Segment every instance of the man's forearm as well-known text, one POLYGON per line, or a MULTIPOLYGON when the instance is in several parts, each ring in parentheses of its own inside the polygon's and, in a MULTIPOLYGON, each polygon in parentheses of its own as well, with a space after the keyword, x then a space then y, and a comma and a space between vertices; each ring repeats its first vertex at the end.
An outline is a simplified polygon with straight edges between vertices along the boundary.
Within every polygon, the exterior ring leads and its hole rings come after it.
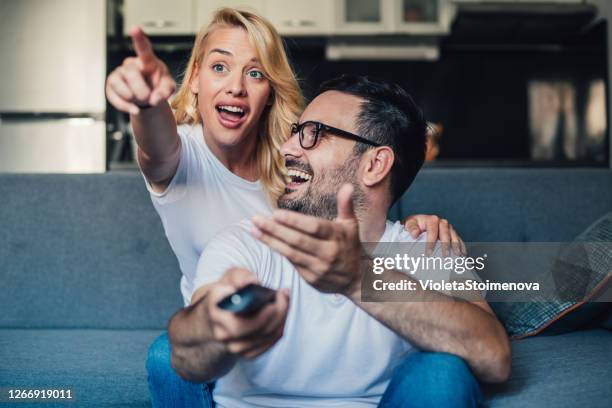
POLYGON ((213 340, 210 332, 203 298, 198 302, 177 312, 171 320, 169 326, 169 336, 172 346, 172 364, 179 375, 192 382, 210 382, 224 375, 231 370, 237 359, 234 355, 228 352, 224 344, 213 340))
MULTIPOLYGON (((500 382, 506 380, 509 375, 510 363, 510 349, 506 333, 497 319, 490 313, 471 303, 450 297, 438 292, 422 290, 417 283, 415 290, 410 292, 410 298, 405 302, 361 302, 361 286, 354 289, 349 297, 362 309, 401 336, 419 348, 430 351, 445 352, 459 356, 467 362, 480 380, 488 382, 500 382)), ((385 271, 392 281, 411 278, 397 271, 385 271)))

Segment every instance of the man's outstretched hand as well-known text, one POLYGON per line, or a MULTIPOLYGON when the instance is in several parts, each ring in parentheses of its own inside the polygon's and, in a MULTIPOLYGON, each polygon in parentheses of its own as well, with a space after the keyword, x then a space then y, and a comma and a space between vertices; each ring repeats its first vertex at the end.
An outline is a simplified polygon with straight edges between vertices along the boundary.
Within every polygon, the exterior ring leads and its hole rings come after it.
POLYGON ((155 106, 171 97, 176 87, 176 84, 167 67, 154 53, 150 42, 140 27, 134 27, 129 32, 136 53, 136 57, 129 57, 108 76, 106 84, 106 94, 109 101, 114 107, 120 111, 133 114, 138 114, 142 106, 155 106))
POLYGON ((353 187, 349 184, 345 184, 340 189, 337 196, 338 217, 332 221, 287 210, 276 210, 271 217, 256 216, 252 219, 255 226, 252 232, 254 236, 290 260, 304 279, 314 287, 323 292, 350 295, 360 286, 362 274, 360 262, 365 253, 360 241, 357 219, 354 212, 352 200, 353 187))

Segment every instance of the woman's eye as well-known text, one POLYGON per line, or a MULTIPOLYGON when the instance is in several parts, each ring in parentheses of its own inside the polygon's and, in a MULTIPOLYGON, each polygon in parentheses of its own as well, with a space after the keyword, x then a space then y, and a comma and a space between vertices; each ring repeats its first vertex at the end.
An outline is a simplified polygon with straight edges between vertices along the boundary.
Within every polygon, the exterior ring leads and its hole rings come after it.
POLYGON ((218 72, 224 72, 225 70, 225 66, 221 64, 214 64, 212 67, 213 71, 218 72))
POLYGON ((259 79, 263 79, 264 77, 263 73, 261 71, 253 70, 251 71, 249 71, 248 74, 251 78, 259 79))

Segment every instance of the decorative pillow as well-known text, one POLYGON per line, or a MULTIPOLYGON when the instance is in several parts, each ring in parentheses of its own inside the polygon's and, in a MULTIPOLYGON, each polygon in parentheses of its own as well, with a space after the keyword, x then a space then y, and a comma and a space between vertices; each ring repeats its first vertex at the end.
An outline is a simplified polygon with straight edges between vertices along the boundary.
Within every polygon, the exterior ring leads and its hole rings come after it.
POLYGON ((563 247, 553 265, 551 273, 556 289, 556 299, 543 301, 500 303, 494 304, 494 309, 512 339, 520 339, 540 334, 547 335, 559 334, 590 326, 609 326, 612 300, 612 212, 598 220, 576 238, 574 242, 563 247))

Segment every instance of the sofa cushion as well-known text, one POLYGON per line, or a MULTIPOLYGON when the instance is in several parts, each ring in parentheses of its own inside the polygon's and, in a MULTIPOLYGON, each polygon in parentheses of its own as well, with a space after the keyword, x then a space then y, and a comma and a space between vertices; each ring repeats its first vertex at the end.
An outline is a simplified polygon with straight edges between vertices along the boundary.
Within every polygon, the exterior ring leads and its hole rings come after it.
MULTIPOLYGON (((73 388, 78 406, 106 406, 141 407, 150 406, 146 377, 145 362, 149 344, 159 335, 160 331, 138 330, 33 330, 1 329, 0 337, 0 387, 46 387, 50 388, 67 387, 73 388)), ((484 387, 488 405, 494 407, 539 406, 572 407, 579 406, 608 407, 612 397, 612 389, 609 385, 609 374, 612 370, 612 331, 594 330, 577 332, 551 337, 536 337, 513 343, 513 369, 511 378, 505 385, 484 387)))
POLYGON ((609 407, 612 400, 612 389, 609 385, 609 376, 612 371, 612 331, 597 329, 598 330, 579 331, 557 336, 538 337, 512 342, 512 372, 510 380, 506 384, 484 387, 488 405, 492 407, 575 407, 579 406, 600 407, 609 407))
POLYGON ((24 388, 72 388, 76 406, 90 407, 99 406, 150 407, 150 403, 145 365, 148 347, 160 333, 158 330, 76 330, 0 329, 0 387, 7 388, 15 387, 24 388))

